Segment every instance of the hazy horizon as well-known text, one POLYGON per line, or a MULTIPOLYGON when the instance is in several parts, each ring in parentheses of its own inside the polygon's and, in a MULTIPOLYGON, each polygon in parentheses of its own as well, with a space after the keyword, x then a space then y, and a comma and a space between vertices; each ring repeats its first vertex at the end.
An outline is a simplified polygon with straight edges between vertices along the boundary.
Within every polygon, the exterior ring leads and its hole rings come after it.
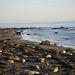
POLYGON ((75 21, 75 0, 0 0, 0 23, 33 23, 48 22, 56 22, 61 21, 59 22, 64 21, 75 21))

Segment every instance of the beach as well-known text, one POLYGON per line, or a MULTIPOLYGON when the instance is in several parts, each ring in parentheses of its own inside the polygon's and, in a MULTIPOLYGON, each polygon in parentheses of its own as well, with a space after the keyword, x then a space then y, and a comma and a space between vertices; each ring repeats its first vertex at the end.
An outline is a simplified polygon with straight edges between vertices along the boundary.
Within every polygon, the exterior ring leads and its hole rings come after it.
POLYGON ((51 43, 55 43, 59 46, 62 46, 70 48, 74 48, 75 50, 75 41, 74 43, 75 39, 75 22, 57 22, 59 23, 55 22, 57 23, 12 23, 6 24, 8 23, 4 24, 0 24, 0 28, 16 28, 14 29, 18 28, 22 29, 22 33, 21 38, 23 40, 28 40, 32 41, 39 42, 39 43, 45 40, 47 40, 51 42, 51 43))
POLYGON ((0 75, 75 75, 75 0, 0 0, 0 75))
POLYGON ((51 44, 50 41, 46 40, 45 40, 41 42, 40 43, 28 40, 25 40, 21 39, 21 35, 23 30, 26 30, 23 28, 24 29, 20 28, 4 28, 2 29, 1 27, 0 32, 0 74, 3 75, 75 75, 75 49, 63 47, 62 46, 58 46, 55 44, 51 44))

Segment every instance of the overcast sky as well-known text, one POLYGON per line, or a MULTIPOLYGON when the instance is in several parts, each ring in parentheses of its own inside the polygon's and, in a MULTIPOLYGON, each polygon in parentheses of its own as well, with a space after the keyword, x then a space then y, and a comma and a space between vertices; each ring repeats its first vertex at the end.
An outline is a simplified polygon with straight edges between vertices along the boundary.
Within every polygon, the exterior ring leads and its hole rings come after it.
POLYGON ((75 0, 0 0, 0 23, 22 23, 22 22, 24 23, 29 22, 27 23, 32 22, 44 22, 59 21, 74 21, 75 19, 75 0))

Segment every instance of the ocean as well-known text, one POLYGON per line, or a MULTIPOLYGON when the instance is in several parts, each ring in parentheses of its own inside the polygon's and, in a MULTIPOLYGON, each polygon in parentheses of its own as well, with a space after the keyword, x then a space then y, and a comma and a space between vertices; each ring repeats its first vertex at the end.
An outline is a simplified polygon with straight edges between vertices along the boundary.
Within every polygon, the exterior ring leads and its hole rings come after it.
POLYGON ((25 40, 29 40, 37 42, 42 42, 40 41, 49 40, 53 45, 53 43, 57 43, 58 46, 61 46, 73 48, 75 49, 75 22, 56 22, 52 23, 18 23, 4 24, 0 24, 0 28, 22 28, 20 27, 24 28, 28 27, 26 28, 30 28, 30 29, 27 29, 23 30, 23 32, 21 36, 21 38, 25 40), (32 27, 35 29, 31 29, 31 28, 32 27))

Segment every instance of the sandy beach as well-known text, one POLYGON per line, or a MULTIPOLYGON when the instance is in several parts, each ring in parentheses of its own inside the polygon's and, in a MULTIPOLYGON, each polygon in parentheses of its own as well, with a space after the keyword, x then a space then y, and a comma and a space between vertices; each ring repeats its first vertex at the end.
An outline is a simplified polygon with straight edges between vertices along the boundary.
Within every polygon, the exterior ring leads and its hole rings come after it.
POLYGON ((23 29, 17 28, 3 28, 5 29, 0 29, 0 74, 3 75, 75 75, 75 50, 71 48, 66 48, 61 46, 57 46, 56 44, 53 45, 49 43, 51 42, 47 40, 40 42, 42 43, 37 43, 33 41, 27 40, 22 40, 21 37, 21 33, 23 29))

